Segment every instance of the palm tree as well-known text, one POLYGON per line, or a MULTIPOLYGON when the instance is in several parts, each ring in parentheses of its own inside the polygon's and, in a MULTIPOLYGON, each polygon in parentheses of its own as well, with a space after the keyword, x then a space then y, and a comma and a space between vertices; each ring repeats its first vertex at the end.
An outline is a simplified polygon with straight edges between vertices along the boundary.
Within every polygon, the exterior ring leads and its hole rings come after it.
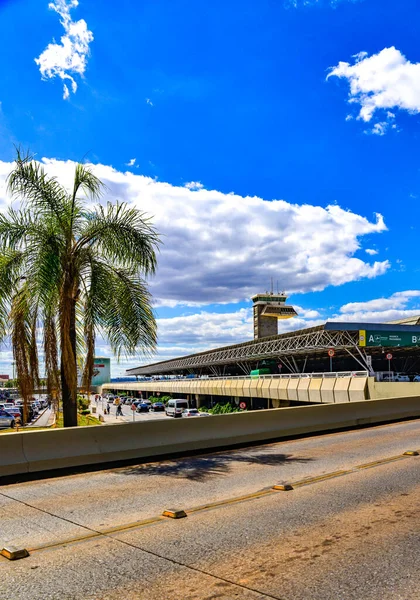
POLYGON ((9 209, 8 213, 0 216, 0 332, 11 337, 20 389, 24 400, 30 398, 39 380, 37 334, 42 329, 47 386, 50 393, 62 392, 64 426, 77 426, 77 358, 84 354, 83 385, 88 388, 93 372, 95 340, 99 334, 108 340, 115 355, 151 354, 156 346, 156 324, 151 304, 151 298, 145 278, 155 272, 158 234, 144 214, 124 203, 88 204, 86 199, 99 200, 104 186, 88 166, 76 164, 73 187, 70 192, 54 178, 47 176, 41 164, 18 151, 15 166, 8 179, 8 191, 21 201, 19 210, 9 209))

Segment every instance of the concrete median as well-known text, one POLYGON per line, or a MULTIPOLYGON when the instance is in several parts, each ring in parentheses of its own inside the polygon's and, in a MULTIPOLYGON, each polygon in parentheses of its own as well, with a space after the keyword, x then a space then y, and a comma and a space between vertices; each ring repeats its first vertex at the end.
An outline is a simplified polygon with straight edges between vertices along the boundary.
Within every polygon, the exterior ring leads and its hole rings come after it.
POLYGON ((168 419, 117 425, 109 425, 4 434, 0 435, 0 476, 133 459, 149 458, 189 451, 213 449, 251 442, 273 440, 302 434, 320 432, 367 424, 372 424, 420 416, 420 397, 407 397, 335 404, 275 409, 187 419, 168 419))

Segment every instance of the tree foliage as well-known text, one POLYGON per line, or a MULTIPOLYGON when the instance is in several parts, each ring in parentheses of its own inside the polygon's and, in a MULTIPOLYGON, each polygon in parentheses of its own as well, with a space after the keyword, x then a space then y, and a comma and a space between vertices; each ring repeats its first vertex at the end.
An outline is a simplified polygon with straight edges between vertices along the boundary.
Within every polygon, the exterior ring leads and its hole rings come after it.
POLYGON ((104 187, 90 167, 80 164, 76 165, 72 189, 68 191, 56 178, 48 176, 41 164, 18 151, 15 166, 8 179, 8 189, 12 196, 20 200, 20 209, 11 208, 0 217, 0 336, 11 336, 19 384, 24 399, 28 399, 39 381, 37 333, 42 328, 42 342, 48 391, 51 395, 62 393, 65 426, 77 425, 77 360, 84 356, 83 387, 89 388, 93 372, 95 341, 99 334, 108 340, 114 355, 142 353, 147 355, 154 351, 156 344, 156 324, 151 304, 151 298, 146 279, 155 272, 159 237, 149 219, 137 209, 119 202, 102 205, 98 203, 104 187))

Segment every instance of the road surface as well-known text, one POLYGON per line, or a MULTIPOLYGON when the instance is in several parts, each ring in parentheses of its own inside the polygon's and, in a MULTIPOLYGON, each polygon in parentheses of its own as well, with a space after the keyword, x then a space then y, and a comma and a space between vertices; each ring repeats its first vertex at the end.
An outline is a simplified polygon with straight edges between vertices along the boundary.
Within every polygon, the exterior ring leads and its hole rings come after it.
POLYGON ((420 449, 420 420, 403 423, 302 439, 231 451, 9 485, 0 487, 1 542, 23 545, 31 550, 30 557, 13 563, 1 558, 0 596, 10 599, 66 599, 217 600, 274 598, 280 600, 417 600, 420 596, 420 457, 402 457, 403 451, 420 449), (171 520, 159 517, 163 509, 174 507, 187 509, 187 519, 171 520), (270 486, 280 482, 302 483, 289 492, 274 492, 270 486))
POLYGON ((90 406, 92 413, 96 416, 102 415, 106 424, 130 423, 134 421, 144 421, 146 422, 151 420, 166 419, 171 418, 166 416, 166 412, 162 411, 156 412, 150 411, 147 413, 137 413, 136 411, 132 411, 130 405, 123 405, 122 408, 123 416, 116 417, 116 411, 117 407, 112 404, 110 405, 111 415, 105 414, 104 410, 108 405, 105 400, 100 400, 97 404, 93 398, 92 398, 90 406), (96 407, 96 411, 94 414, 92 408, 96 407))

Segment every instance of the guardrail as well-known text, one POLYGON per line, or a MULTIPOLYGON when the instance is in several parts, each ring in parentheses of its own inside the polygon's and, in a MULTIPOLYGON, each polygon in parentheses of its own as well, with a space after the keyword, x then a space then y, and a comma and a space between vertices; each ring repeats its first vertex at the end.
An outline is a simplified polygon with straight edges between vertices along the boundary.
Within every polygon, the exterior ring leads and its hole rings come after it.
POLYGON ((131 459, 151 458, 184 452, 215 449, 234 445, 272 440, 309 433, 322 432, 361 425, 386 422, 420 416, 420 397, 405 397, 326 405, 307 406, 238 413, 191 419, 167 419, 126 424, 82 427, 18 433, 7 433, 0 435, 0 477, 5 476, 131 459))
POLYGON ((368 377, 370 373, 366 370, 360 370, 358 371, 330 372, 316 373, 299 373, 277 374, 268 374, 251 377, 251 375, 235 376, 218 376, 198 377, 168 378, 158 379, 160 378, 143 379, 136 381, 127 381, 121 382, 117 381, 103 384, 103 387, 108 388, 115 384, 120 385, 138 383, 136 384, 147 383, 163 383, 197 381, 201 381, 232 380, 246 380, 258 378, 261 379, 278 379, 311 378, 331 378, 354 377, 368 377))

